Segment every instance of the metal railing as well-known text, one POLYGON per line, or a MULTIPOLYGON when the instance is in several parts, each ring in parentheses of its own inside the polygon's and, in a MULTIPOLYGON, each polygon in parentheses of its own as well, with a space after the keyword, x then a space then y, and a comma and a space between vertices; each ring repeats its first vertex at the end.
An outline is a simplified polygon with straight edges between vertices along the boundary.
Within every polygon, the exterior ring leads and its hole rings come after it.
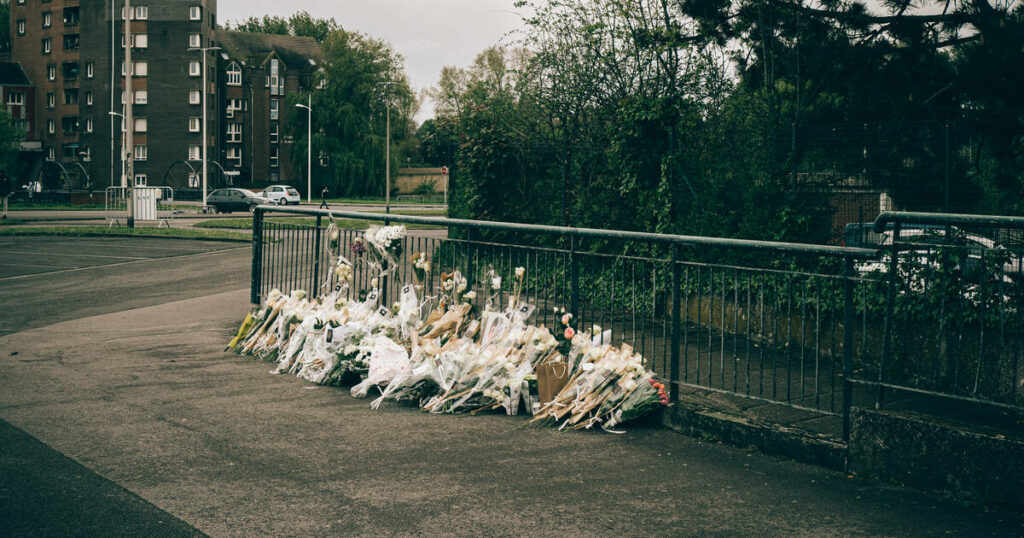
MULTIPOLYGON (((315 297, 335 286, 326 249, 325 228, 330 218, 438 226, 438 231, 409 229, 398 265, 382 276, 379 268, 358 261, 349 248, 364 232, 340 229, 338 240, 343 255, 357 263, 349 297, 356 298, 377 278, 381 303, 397 296, 399 288, 411 278, 413 253, 425 252, 435 269, 424 284, 425 297, 437 296, 441 272, 460 271, 478 293, 476 304, 482 309, 489 295, 489 276, 501 276, 506 292, 516 267, 525 267, 523 299, 536 308, 532 322, 558 328, 554 307, 564 307, 575 314, 573 325, 584 329, 596 324, 611 330, 614 343, 630 343, 668 383, 674 400, 685 390, 721 392, 842 417, 844 440, 848 438, 850 407, 882 404, 881 388, 929 392, 1021 408, 1023 387, 1001 394, 980 391, 966 396, 961 386, 924 385, 926 364, 904 360, 903 345, 916 345, 908 338, 916 329, 901 302, 908 298, 895 292, 901 273, 889 271, 884 250, 511 223, 266 206, 259 206, 254 215, 251 301, 256 304, 274 287, 284 292, 302 288, 315 297)), ((494 308, 505 304, 499 293, 494 308)), ((905 218, 886 213, 882 218, 905 218)))

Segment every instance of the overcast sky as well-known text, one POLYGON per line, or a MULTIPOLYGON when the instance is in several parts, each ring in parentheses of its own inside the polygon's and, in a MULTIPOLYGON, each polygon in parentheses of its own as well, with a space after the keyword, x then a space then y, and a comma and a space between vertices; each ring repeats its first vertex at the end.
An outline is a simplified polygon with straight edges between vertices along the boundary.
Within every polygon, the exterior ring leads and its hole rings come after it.
MULTIPOLYGON (((222 24, 265 14, 287 16, 297 11, 307 10, 314 17, 332 17, 347 30, 354 30, 387 40, 405 59, 406 70, 415 91, 436 85, 442 67, 450 65, 461 67, 468 66, 476 55, 485 48, 498 42, 508 32, 520 27, 520 17, 514 13, 513 0, 292 0, 285 2, 278 0, 217 0, 217 19, 222 24)), ((424 102, 417 117, 420 122, 433 116, 432 104, 424 102)))

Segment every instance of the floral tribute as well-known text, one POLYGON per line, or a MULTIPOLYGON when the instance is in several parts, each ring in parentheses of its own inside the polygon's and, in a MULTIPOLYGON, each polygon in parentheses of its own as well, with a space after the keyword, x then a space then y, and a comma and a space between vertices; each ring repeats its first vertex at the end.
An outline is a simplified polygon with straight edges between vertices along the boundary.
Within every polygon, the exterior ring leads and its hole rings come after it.
MULTIPOLYGON (((611 333, 596 326, 582 331, 572 327, 573 315, 560 308, 555 310, 555 327, 550 328, 530 323, 535 307, 520 302, 525 270, 516 267, 509 296, 502 302, 502 278, 487 270, 482 281, 487 304, 480 312, 468 279, 457 270, 442 271, 436 308, 431 309, 423 294, 432 268, 425 252, 412 254, 415 285, 403 286, 396 302, 389 306, 380 304, 381 290, 369 289, 362 300, 345 299, 352 278, 352 266, 336 246, 331 244, 336 285, 323 296, 310 300, 302 290, 286 295, 274 289, 261 306, 248 314, 227 349, 273 363, 272 374, 288 373, 323 385, 350 385, 353 397, 377 396, 370 404, 375 409, 388 400, 417 406, 430 413, 461 413, 498 412, 533 415, 532 422, 574 429, 601 428, 608 431, 625 422, 644 416, 669 403, 663 386, 629 344, 612 345, 611 333), (559 371, 558 384, 538 388, 538 371, 555 365, 559 371), (550 401, 540 401, 544 391, 550 401)), ((395 262, 401 255, 402 226, 369 229, 358 249, 374 253, 374 258, 395 262)))

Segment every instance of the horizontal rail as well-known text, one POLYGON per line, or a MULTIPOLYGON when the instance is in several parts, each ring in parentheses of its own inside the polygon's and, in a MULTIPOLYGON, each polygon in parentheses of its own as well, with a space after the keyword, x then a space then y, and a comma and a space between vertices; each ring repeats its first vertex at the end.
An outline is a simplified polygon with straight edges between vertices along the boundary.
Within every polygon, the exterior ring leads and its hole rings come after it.
POLYGON ((580 228, 492 221, 486 221, 377 213, 366 213, 354 211, 341 211, 310 208, 290 208, 260 204, 255 211, 266 213, 280 213, 328 217, 328 216, 375 221, 391 221, 403 223, 424 224, 528 233, 607 239, 635 240, 653 243, 664 243, 684 246, 728 248, 856 259, 876 258, 880 251, 869 249, 740 239, 722 238, 587 228, 580 228))
POLYGON ((969 225, 1007 228, 1024 229, 1024 217, 937 213, 919 212, 885 211, 876 218, 873 225, 874 233, 882 233, 888 223, 904 223, 942 225, 969 225))

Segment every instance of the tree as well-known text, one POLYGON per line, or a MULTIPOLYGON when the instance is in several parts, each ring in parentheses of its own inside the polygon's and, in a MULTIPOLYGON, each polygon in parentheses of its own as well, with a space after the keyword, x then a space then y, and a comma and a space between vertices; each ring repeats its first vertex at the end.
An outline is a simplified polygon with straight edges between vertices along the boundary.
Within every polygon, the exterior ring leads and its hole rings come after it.
MULTIPOLYGON (((387 43, 356 32, 338 30, 330 33, 323 44, 324 58, 321 89, 313 92, 312 99, 314 115, 314 148, 321 152, 318 183, 329 187, 334 195, 349 196, 384 195, 384 171, 386 106, 390 105, 392 145, 392 174, 397 172, 400 155, 395 149, 405 140, 413 136, 413 118, 417 110, 418 102, 408 83, 402 64, 402 58, 387 43), (384 82, 398 82, 392 86, 384 82)), ((306 114, 293 114, 289 127, 296 140, 292 157, 298 169, 305 170, 307 141, 306 114)), ((295 94, 289 97, 287 106, 306 103, 307 96, 295 94)))
POLYGON ((10 31, 10 0, 0 0, 0 52, 8 52, 11 50, 10 31))
POLYGON ((227 26, 229 30, 248 32, 312 37, 319 42, 324 42, 330 33, 341 28, 333 18, 316 18, 306 11, 299 11, 286 18, 280 16, 266 15, 259 17, 252 16, 242 21, 238 21, 233 24, 229 22, 227 26))

